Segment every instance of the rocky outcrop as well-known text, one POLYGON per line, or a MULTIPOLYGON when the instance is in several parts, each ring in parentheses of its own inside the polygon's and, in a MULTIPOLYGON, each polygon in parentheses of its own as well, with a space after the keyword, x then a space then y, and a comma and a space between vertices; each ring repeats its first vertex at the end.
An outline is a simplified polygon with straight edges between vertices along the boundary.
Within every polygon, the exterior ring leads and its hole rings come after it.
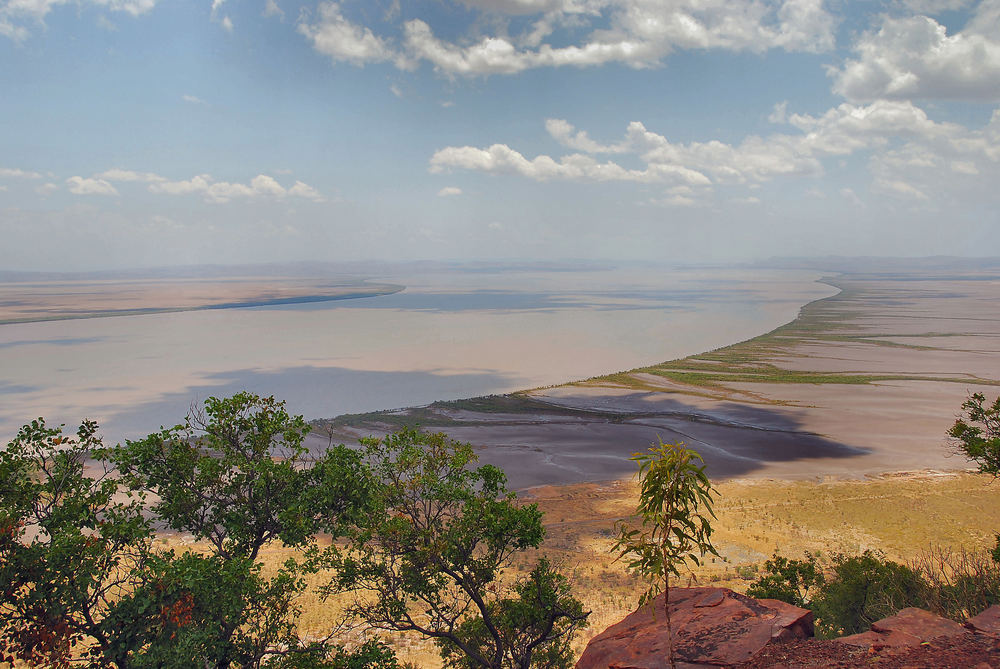
POLYGON ((963 625, 921 609, 912 607, 901 610, 897 614, 873 623, 869 631, 836 639, 837 642, 860 647, 867 647, 876 651, 888 648, 912 647, 944 637, 956 637, 970 633, 963 625))
MULTIPOLYGON (((748 661, 770 642, 781 640, 810 637, 813 633, 812 612, 775 600, 756 600, 723 588, 675 588, 670 591, 670 607, 676 660, 679 669, 691 669, 729 666, 748 661)), ((575 669, 666 669, 670 667, 663 594, 651 604, 642 607, 591 640, 577 664, 575 669)))

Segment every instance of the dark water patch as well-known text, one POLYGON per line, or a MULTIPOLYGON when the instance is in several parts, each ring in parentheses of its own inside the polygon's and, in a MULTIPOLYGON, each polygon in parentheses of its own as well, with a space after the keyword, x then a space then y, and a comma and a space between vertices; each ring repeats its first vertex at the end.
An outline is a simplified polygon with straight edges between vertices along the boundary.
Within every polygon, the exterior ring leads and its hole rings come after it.
POLYGON ((190 386, 183 391, 168 393, 156 400, 123 408, 107 408, 100 418, 104 433, 115 440, 143 436, 158 429, 162 425, 169 426, 181 422, 192 405, 198 405, 211 396, 229 396, 244 390, 285 400, 290 413, 311 417, 337 412, 345 413, 375 407, 426 404, 440 397, 450 398, 474 395, 499 387, 513 388, 524 384, 524 379, 488 371, 463 372, 458 374, 427 371, 388 372, 328 367, 297 366, 266 371, 250 369, 234 370, 207 376, 203 382, 190 386))

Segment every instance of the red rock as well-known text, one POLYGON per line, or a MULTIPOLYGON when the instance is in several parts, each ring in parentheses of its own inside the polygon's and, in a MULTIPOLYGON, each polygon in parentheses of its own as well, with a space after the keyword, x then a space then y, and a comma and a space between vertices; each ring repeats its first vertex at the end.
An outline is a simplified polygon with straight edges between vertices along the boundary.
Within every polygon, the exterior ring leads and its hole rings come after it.
POLYGON ((894 615, 873 623, 870 631, 839 638, 834 641, 857 647, 868 647, 872 653, 884 651, 896 652, 902 649, 912 648, 935 639, 958 637, 970 633, 963 625, 921 609, 911 607, 902 610, 894 615))
POLYGON ((868 647, 877 651, 887 648, 901 648, 917 646, 921 643, 920 639, 909 634, 901 632, 875 632, 870 630, 865 632, 833 639, 837 642, 859 647, 868 647))
POLYGON ((903 609, 894 615, 876 622, 872 624, 872 631, 884 633, 904 633, 917 638, 919 643, 942 637, 952 637, 968 633, 964 626, 952 620, 938 616, 926 610, 912 607, 903 609))
POLYGON ((994 637, 1000 637, 1000 606, 994 605, 967 621, 966 626, 974 631, 994 637))
MULTIPOLYGON (((691 669, 734 665, 749 660, 771 641, 813 636, 812 612, 775 600, 757 600, 720 588, 675 588, 670 591, 671 618, 678 668, 691 669)), ((643 606, 590 641, 575 669, 667 669, 669 665, 664 599, 662 595, 653 602, 655 617, 651 605, 643 606)))

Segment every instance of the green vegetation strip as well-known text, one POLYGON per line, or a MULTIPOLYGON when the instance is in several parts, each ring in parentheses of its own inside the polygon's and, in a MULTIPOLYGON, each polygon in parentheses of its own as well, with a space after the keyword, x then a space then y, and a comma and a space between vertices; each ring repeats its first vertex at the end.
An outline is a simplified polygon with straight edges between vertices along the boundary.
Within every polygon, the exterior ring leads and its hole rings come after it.
POLYGON ((747 399, 773 404, 784 402, 766 399, 750 391, 729 387, 733 383, 869 385, 873 383, 891 381, 930 381, 992 386, 1000 385, 999 381, 969 375, 943 376, 899 373, 827 372, 785 369, 770 362, 777 357, 809 358, 795 349, 810 343, 846 343, 917 350, 943 350, 935 347, 887 341, 888 337, 949 336, 938 333, 912 334, 877 333, 857 333, 856 321, 865 315, 857 307, 857 303, 873 295, 863 289, 843 286, 826 278, 825 283, 842 289, 837 295, 815 301, 804 306, 795 320, 758 337, 716 350, 647 367, 592 378, 580 383, 591 386, 612 385, 646 391, 670 392, 711 397, 740 395, 747 399), (659 385, 641 375, 660 377, 672 383, 669 387, 659 385))

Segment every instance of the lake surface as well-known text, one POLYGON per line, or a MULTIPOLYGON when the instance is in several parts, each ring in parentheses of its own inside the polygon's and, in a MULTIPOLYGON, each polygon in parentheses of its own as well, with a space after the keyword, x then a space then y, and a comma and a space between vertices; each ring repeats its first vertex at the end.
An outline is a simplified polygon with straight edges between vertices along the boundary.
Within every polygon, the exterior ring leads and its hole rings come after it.
POLYGON ((84 417, 98 420, 109 443, 180 422, 191 404, 244 389, 285 399, 291 411, 313 418, 406 406, 556 384, 681 357, 756 336, 794 318, 802 304, 837 292, 828 285, 816 283, 819 274, 800 270, 664 269, 645 268, 555 271, 440 270, 380 275, 371 279, 407 285, 403 293, 332 302, 6 325, 0 326, 0 441, 5 444, 22 424, 38 416, 74 429, 84 417))

